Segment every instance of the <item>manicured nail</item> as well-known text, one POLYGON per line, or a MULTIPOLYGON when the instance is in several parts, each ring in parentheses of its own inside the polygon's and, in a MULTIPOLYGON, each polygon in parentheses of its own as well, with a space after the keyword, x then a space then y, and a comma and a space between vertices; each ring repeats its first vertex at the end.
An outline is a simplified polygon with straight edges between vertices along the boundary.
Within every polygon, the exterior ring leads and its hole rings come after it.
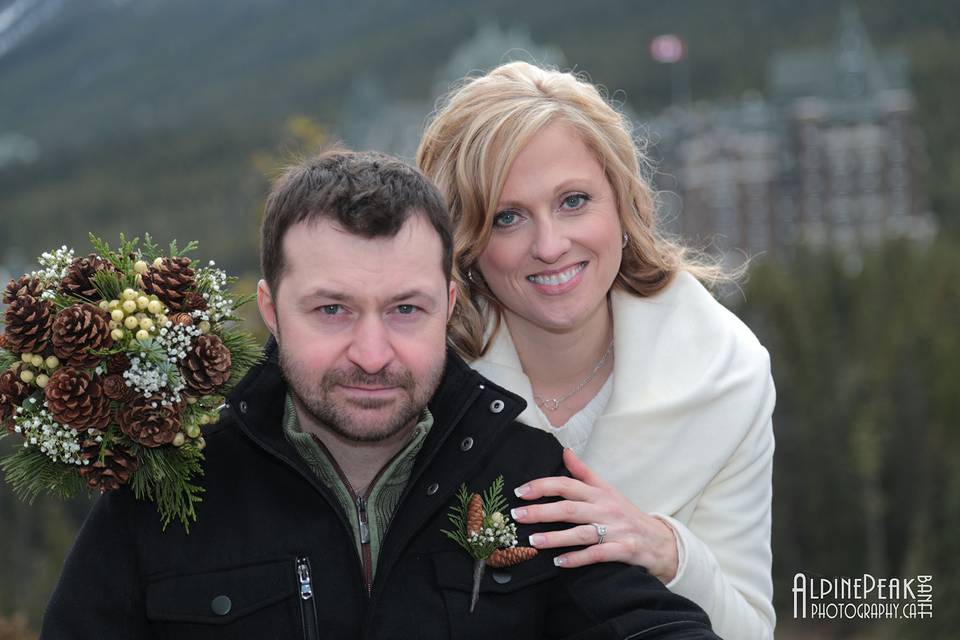
POLYGON ((527 513, 527 509, 525 508, 519 507, 511 509, 511 517, 515 520, 525 517, 527 513))
POLYGON ((541 534, 534 534, 529 537, 529 544, 534 547, 538 547, 545 542, 545 536, 541 534))
POLYGON ((567 559, 561 556, 557 556, 553 560, 554 565, 558 567, 563 566, 567 563, 567 559))
POLYGON ((528 493, 530 489, 528 485, 523 485, 516 488, 515 487, 514 492, 517 497, 521 497, 527 493, 528 493))

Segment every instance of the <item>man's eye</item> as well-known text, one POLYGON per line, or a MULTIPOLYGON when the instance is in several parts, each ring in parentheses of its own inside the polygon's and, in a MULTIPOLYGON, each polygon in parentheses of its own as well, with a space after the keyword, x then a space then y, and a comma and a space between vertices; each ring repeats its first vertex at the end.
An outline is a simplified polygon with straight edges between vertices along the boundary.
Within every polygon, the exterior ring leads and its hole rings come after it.
POLYGON ((415 305, 407 304, 399 305, 396 310, 399 314, 406 315, 412 315, 417 311, 417 307, 415 305))
POLYGON ((341 305, 337 304, 331 304, 319 307, 320 312, 326 315, 337 315, 341 309, 341 305))

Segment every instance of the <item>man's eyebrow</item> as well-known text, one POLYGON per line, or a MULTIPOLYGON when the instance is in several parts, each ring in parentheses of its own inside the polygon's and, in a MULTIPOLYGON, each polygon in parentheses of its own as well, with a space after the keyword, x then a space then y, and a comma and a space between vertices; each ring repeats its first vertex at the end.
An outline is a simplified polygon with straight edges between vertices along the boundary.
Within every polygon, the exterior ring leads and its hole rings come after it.
MULTIPOLYGON (((315 299, 320 299, 329 300, 337 302, 351 302, 355 301, 355 297, 345 292, 325 289, 317 289, 303 297, 303 300, 307 301, 315 299)), ((391 303, 416 298, 425 298, 431 300, 434 299, 430 294, 420 289, 408 289, 400 292, 392 296, 387 301, 391 303)))

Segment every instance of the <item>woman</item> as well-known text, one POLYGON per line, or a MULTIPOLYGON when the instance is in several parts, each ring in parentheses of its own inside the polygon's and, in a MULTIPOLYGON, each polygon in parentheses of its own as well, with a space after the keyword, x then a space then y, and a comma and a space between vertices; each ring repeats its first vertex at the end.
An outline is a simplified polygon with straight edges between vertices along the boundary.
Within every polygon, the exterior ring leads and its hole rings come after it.
POLYGON ((692 599, 707 611, 720 637, 751 639, 773 637, 770 531, 773 389, 768 354, 745 325, 713 299, 697 279, 716 280, 720 272, 657 230, 652 189, 641 173, 641 161, 626 118, 609 106, 594 86, 571 75, 517 62, 502 66, 452 92, 428 126, 417 155, 418 165, 441 187, 456 221, 455 250, 458 255, 460 299, 451 330, 453 345, 485 376, 526 398, 528 406, 519 420, 554 433, 567 448, 565 460, 573 478, 544 478, 515 489, 519 497, 562 496, 563 501, 513 510, 517 522, 571 522, 577 526, 531 539, 538 548, 589 546, 557 556, 561 567, 616 560, 644 566, 672 590, 692 599))

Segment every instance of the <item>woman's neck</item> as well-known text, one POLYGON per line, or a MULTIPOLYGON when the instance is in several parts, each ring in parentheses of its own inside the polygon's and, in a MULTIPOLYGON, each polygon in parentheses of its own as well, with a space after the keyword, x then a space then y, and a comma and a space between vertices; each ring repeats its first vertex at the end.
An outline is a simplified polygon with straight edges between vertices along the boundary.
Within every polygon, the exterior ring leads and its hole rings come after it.
MULTIPOLYGON (((610 346, 613 336, 613 322, 608 301, 579 326, 568 331, 558 332, 546 330, 506 311, 504 318, 524 371, 530 380, 535 394, 544 399, 561 398, 572 391, 589 376, 601 361, 610 346)), ((612 371, 613 358, 611 353, 588 383, 553 411, 543 408, 553 426, 561 426, 572 415, 581 409, 595 396, 612 371)))

